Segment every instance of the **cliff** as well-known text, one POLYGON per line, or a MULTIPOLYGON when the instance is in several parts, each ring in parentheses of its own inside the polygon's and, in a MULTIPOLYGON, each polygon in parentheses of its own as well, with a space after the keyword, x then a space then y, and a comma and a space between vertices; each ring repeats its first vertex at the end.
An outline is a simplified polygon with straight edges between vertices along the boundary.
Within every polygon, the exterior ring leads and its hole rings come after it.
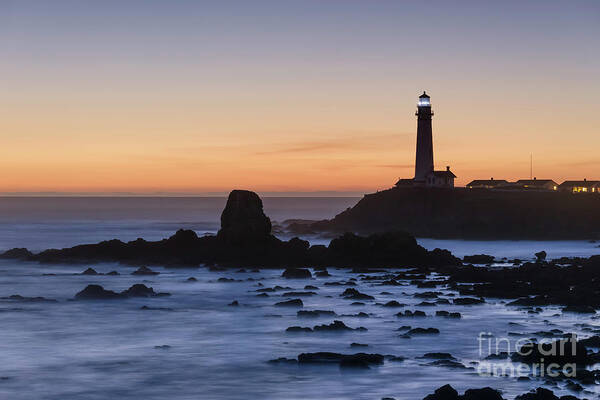
POLYGON ((374 233, 395 230, 402 230, 418 237, 479 239, 537 239, 542 240, 575 239, 600 239, 600 194, 577 194, 557 192, 525 191, 495 191, 484 189, 466 189, 416 188, 410 187, 391 189, 366 195, 353 207, 341 213, 331 220, 320 221, 312 224, 309 228, 314 231, 374 233))

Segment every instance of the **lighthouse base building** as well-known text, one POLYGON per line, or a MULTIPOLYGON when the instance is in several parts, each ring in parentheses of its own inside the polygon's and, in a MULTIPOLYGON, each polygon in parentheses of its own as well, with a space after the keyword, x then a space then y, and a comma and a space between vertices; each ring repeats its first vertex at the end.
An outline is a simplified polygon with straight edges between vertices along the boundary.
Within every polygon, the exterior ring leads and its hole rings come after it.
POLYGON ((430 97, 424 92, 419 98, 416 115, 417 117, 417 141, 416 152, 415 175, 413 179, 399 179, 395 186, 411 186, 440 187, 453 188, 455 176, 451 171, 448 165, 444 171, 434 171, 433 152, 432 123, 433 113, 431 107, 430 97))

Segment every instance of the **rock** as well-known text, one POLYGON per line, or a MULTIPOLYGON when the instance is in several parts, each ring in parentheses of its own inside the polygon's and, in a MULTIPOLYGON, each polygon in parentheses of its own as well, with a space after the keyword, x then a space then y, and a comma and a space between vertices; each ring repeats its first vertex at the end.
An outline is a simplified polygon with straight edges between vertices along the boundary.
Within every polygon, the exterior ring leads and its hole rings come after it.
POLYGON ((372 296, 364 294, 353 288, 347 288, 340 296, 347 298, 345 299, 360 300, 372 300, 375 298, 372 296))
POLYGON ((547 256, 547 253, 545 251, 541 251, 537 253, 535 253, 536 260, 539 262, 541 262, 545 260, 547 256))
POLYGON ((464 394, 461 398, 461 400, 503 400, 502 396, 501 396, 500 392, 489 387, 478 389, 470 389, 466 390, 464 394))
POLYGON ((414 311, 406 310, 404 313, 402 312, 397 313, 396 316, 399 317, 417 317, 421 318, 422 317, 426 317, 426 313, 425 313, 422 311, 418 310, 414 311))
POLYGON ((304 288, 304 290, 319 290, 319 288, 315 286, 311 285, 306 285, 304 288))
POLYGON ((342 331, 363 330, 368 330, 365 328, 360 327, 355 329, 346 326, 342 321, 336 320, 335 319, 332 323, 328 325, 324 324, 322 325, 318 325, 313 328, 314 331, 342 331))
POLYGON ((28 249, 24 248, 15 248, 8 250, 0 255, 0 258, 7 259, 14 259, 25 260, 33 256, 33 252, 32 254, 28 249))
POLYGON ((583 344, 584 346, 589 347, 600 348, 600 336, 593 336, 588 338, 580 340, 579 339, 579 343, 583 344))
POLYGON ((122 296, 129 297, 147 297, 164 296, 168 296, 168 293, 155 293, 152 287, 148 287, 143 284, 134 284, 129 288, 121 293, 122 296))
POLYGON ((550 390, 543 388, 539 387, 533 392, 523 394, 515 397, 515 400, 559 400, 559 398, 550 390))
POLYGON ((292 326, 293 327, 288 327, 286 330, 286 332, 313 332, 313 329, 312 329, 308 327, 292 326))
POLYGON ((363 344, 354 342, 350 344, 350 347, 368 347, 368 344, 363 344))
POLYGON ((316 277, 329 277, 331 276, 327 270, 323 270, 325 271, 316 271, 315 274, 316 277))
POLYGON ((443 310, 439 311, 436 311, 436 316, 450 318, 460 319, 462 317, 460 313, 456 312, 450 312, 443 310))
POLYGON ((542 361, 547 365, 555 363, 561 366, 568 363, 572 363, 582 367, 586 365, 594 363, 593 358, 588 355, 586 347, 581 341, 577 341, 573 336, 548 343, 525 343, 517 352, 513 353, 511 357, 512 361, 530 364, 540 364, 542 361))
POLYGON ((217 238, 228 245, 245 245, 269 241, 272 227, 270 219, 264 214, 262 201, 256 193, 244 190, 233 190, 229 195, 225 208, 221 215, 221 228, 217 234, 217 238))
POLYGON ((303 307, 303 303, 302 300, 298 299, 291 299, 293 300, 284 301, 276 303, 275 302, 275 306, 282 307, 303 307))
POLYGON ((282 273, 282 277, 286 278, 287 279, 303 279, 310 278, 312 277, 311 273, 308 269, 298 268, 288 268, 282 273))
POLYGON ((185 281, 190 282, 196 282, 197 280, 198 279, 194 277, 190 277, 185 281))
POLYGON ((132 273, 132 275, 157 275, 160 273, 158 272, 152 271, 150 268, 143 266, 142 266, 132 273))
POLYGON ((435 390, 434 394, 431 394, 425 397, 424 400, 458 400, 459 396, 457 391, 453 387, 447 384, 435 390))
POLYGON ((119 272, 113 270, 113 271, 108 272, 106 275, 113 276, 121 275, 119 273, 119 272))
POLYGON ((433 334, 438 334, 440 333, 439 329, 435 328, 424 328, 416 327, 418 328, 413 328, 408 331, 407 334, 410 335, 433 334))
POLYGON ((404 307, 405 305, 406 304, 402 304, 394 300, 388 302, 382 305, 385 307, 404 307))
POLYGON ((301 310, 297 312, 297 316, 300 317, 308 317, 313 318, 323 316, 335 316, 336 314, 335 312, 327 310, 301 310))
POLYGON ((591 306, 585 305, 570 305, 568 306, 563 308, 561 312, 569 312, 585 314, 595 314, 596 312, 595 308, 591 306))
POLYGON ((232 302, 227 305, 229 306, 239 306, 239 302, 236 300, 232 301, 232 302))
POLYGON ((110 290, 106 290, 100 285, 91 284, 81 291, 76 294, 75 298, 80 300, 103 299, 116 299, 122 297, 120 294, 110 290))
POLYGON ((298 362, 301 364, 337 364, 342 366, 342 362, 346 366, 357 366, 362 367, 366 366, 383 364, 384 359, 383 355, 377 354, 373 354, 359 353, 350 355, 346 355, 338 353, 324 352, 319 352, 315 353, 303 353, 298 356, 298 362))
POLYGON ((494 256, 484 254, 481 254, 477 255, 464 256, 462 260, 466 263, 477 264, 489 264, 494 262, 494 256))
POLYGON ((287 292, 282 294, 282 297, 304 297, 316 295, 318 294, 315 292, 287 292))
POLYGON ((83 275, 98 275, 98 271, 97 273, 94 269, 90 267, 91 268, 88 268, 80 274, 83 275))
POLYGON ((459 298, 453 299, 453 304, 458 305, 469 305, 480 304, 485 303, 485 300, 481 298, 480 299, 474 298, 470 298, 466 297, 464 298, 459 298))
POLYGON ((429 359, 442 359, 455 360, 455 356, 454 358, 450 353, 436 352, 432 352, 434 353, 427 353, 420 357, 420 358, 429 359))

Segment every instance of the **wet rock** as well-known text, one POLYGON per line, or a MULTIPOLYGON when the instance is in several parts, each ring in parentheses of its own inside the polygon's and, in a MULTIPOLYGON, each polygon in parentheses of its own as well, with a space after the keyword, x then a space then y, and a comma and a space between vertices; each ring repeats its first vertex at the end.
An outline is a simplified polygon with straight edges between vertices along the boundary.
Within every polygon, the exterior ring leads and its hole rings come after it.
POLYGON ((87 286, 87 287, 75 295, 75 299, 82 300, 98 300, 115 299, 131 297, 148 297, 167 296, 171 294, 167 293, 156 293, 153 289, 142 284, 135 284, 120 293, 105 289, 101 286, 92 284, 87 286))
POLYGON ((93 284, 89 285, 81 291, 76 294, 74 298, 82 300, 111 299, 116 299, 122 297, 120 294, 110 290, 105 290, 102 286, 93 284))
POLYGON ((462 317, 460 313, 456 312, 450 312, 443 310, 439 311, 436 311, 436 316, 450 318, 460 319, 462 317))
POLYGON ((196 282, 197 280, 198 279, 194 277, 190 277, 185 281, 190 282, 196 282))
POLYGON ((325 310, 301 310, 297 312, 297 316, 300 317, 305 317, 314 318, 322 316, 334 316, 337 314, 333 311, 325 310))
POLYGON ((271 297, 266 293, 261 293, 257 295, 255 296, 257 297, 271 297))
POLYGON ((1 254, 0 253, 0 258, 7 259, 14 259, 25 260, 33 256, 33 252, 32 254, 28 249, 24 248, 14 248, 9 250, 8 250, 1 254))
POLYGON ((153 347, 156 349, 165 350, 167 350, 171 348, 171 346, 169 345, 158 345, 153 347))
POLYGON ((595 314, 596 312, 595 308, 591 306, 585 305, 570 305, 568 306, 563 308, 561 312, 569 312, 585 314, 595 314))
POLYGON ((408 331, 407 334, 410 335, 421 335, 428 334, 426 335, 434 334, 438 334, 440 333, 439 329, 435 328, 424 328, 416 327, 418 328, 413 328, 408 331))
POLYGON ((375 297, 360 292, 357 290, 353 288, 348 288, 339 296, 341 296, 347 299, 356 300, 373 300, 374 298, 375 297))
POLYGON ((113 276, 121 275, 119 273, 119 272, 113 270, 113 271, 108 272, 106 275, 113 276))
POLYGON ((388 302, 382 305, 385 307, 404 307, 405 305, 406 304, 402 304, 394 300, 388 302))
POLYGON ((232 301, 232 302, 227 305, 229 306, 239 306, 239 302, 236 300, 232 301))
POLYGON ((329 272, 326 270, 322 270, 324 271, 316 271, 315 274, 316 277, 329 277, 331 276, 329 272))
POLYGON ((371 365, 378 365, 383 364, 384 359, 383 355, 377 354, 373 354, 359 353, 350 355, 346 355, 338 353, 324 352, 319 352, 315 353, 303 353, 298 356, 298 362, 301 364, 335 364, 347 367, 367 367, 371 365))
POLYGON ((365 331, 368 329, 361 327, 354 329, 347 326, 341 321, 337 320, 335 320, 330 324, 328 324, 318 325, 313 328, 314 331, 349 331, 358 330, 365 331))
POLYGON ((481 298, 471 298, 465 297, 463 298, 459 298, 453 299, 453 304, 458 305, 469 305, 480 304, 485 303, 485 300, 481 298))
POLYGON ((535 253, 536 261, 541 262, 545 260, 547 256, 547 255, 546 251, 539 251, 541 252, 535 253))
POLYGON ((484 254, 481 254, 477 255, 468 255, 463 257, 463 261, 466 263, 477 264, 489 264, 494 262, 494 256, 484 254))
POLYGON ((315 286, 311 285, 306 285, 304 288, 304 290, 319 290, 319 288, 315 286))
POLYGON ((429 359, 440 359, 455 360, 455 356, 454 358, 450 353, 438 352, 433 352, 431 353, 427 353, 420 357, 418 358, 429 359))
POLYGON ((303 303, 301 299, 291 299, 293 300, 284 301, 276 303, 275 302, 275 306, 282 307, 303 307, 303 303))
POLYGON ((309 327, 291 326, 286 329, 286 332, 313 332, 313 329, 309 328, 309 327))
POLYGON ((83 275, 98 275, 98 272, 93 269, 94 268, 90 268, 92 267, 88 268, 80 274, 83 275))
POLYGON ((150 268, 143 266, 142 266, 132 273, 132 275, 157 275, 160 273, 158 272, 152 271, 150 268))
POLYGON ((129 288, 121 293, 121 296, 128 297, 148 297, 165 296, 169 296, 169 293, 155 293, 152 287, 148 287, 143 284, 134 284, 129 288))
POLYGON ((350 344, 350 347, 354 348, 359 347, 368 347, 368 344, 363 344, 354 342, 350 344))
POLYGON ((447 384, 435 390, 434 394, 431 394, 425 397, 424 400, 458 400, 458 393, 453 387, 447 384))
POLYGON ((269 240, 272 227, 270 219, 264 214, 262 201, 256 193, 244 190, 233 190, 229 195, 225 208, 222 213, 221 218, 221 228, 217 235, 218 240, 230 246, 245 246, 257 243, 265 242, 269 240))
POLYGON ((282 273, 282 277, 286 278, 287 279, 303 279, 310 278, 312 277, 311 273, 308 269, 298 268, 288 268, 282 273))
POLYGON ((165 307, 150 307, 145 305, 140 307, 140 310, 145 310, 162 311, 174 311, 174 309, 165 307))
POLYGON ((422 311, 418 310, 414 311, 406 310, 407 311, 397 313, 396 316, 399 317, 426 317, 426 313, 422 311))
POLYGON ((580 343, 587 347, 589 347, 600 348, 600 336, 593 336, 585 339, 579 340, 580 343))
POLYGON ((551 363, 555 363, 561 366, 568 363, 572 363, 581 367, 593 363, 593 359, 589 356, 585 345, 572 336, 548 343, 525 343, 517 352, 513 353, 511 357, 512 361, 530 364, 541 364, 543 361, 547 366, 551 363))
POLYGON ((318 294, 315 292, 287 292, 282 294, 282 297, 306 297, 316 295, 318 294))
POLYGON ((501 396, 500 392, 489 387, 478 389, 470 389, 466 390, 464 394, 461 398, 461 400, 503 400, 502 396, 501 396))
POLYGON ((428 302, 422 301, 424 302, 421 302, 415 305, 418 306, 422 306, 429 307, 436 306, 436 303, 428 302))
POLYGON ((559 400, 559 398, 550 390, 543 388, 539 387, 533 392, 523 394, 515 397, 515 400, 559 400))

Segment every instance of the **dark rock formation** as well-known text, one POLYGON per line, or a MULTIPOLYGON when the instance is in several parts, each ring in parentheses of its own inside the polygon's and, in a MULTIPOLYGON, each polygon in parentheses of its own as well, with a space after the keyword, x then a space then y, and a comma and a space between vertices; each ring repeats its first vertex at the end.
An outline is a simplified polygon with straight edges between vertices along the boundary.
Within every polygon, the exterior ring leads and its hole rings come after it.
POLYGON ((86 288, 76 294, 75 297, 76 299, 85 300, 108 299, 112 299, 121 298, 120 294, 110 290, 105 290, 102 286, 98 285, 92 285, 87 286, 86 288))
POLYGON ((598 238, 600 234, 600 196, 577 196, 570 193, 529 191, 495 191, 458 188, 452 189, 407 187, 409 188, 395 188, 366 195, 353 207, 339 214, 335 218, 311 224, 309 229, 318 232, 354 232, 369 233, 399 230, 410 232, 418 237, 496 239, 583 239, 598 238))
POLYGON ((145 297, 168 296, 168 293, 156 293, 153 289, 142 284, 135 284, 120 293, 105 289, 99 285, 91 284, 75 295, 75 299, 82 300, 101 300, 116 299, 132 297, 145 297))
MULTIPOLYGON (((16 258, 48 263, 117 262, 136 265, 144 264, 172 266, 196 266, 205 263, 212 270, 219 270, 224 266, 238 266, 291 267, 358 267, 404 267, 408 266, 424 268, 437 267, 451 267, 461 265, 461 261, 445 250, 436 249, 430 252, 418 245, 414 237, 404 232, 390 232, 363 237, 348 233, 334 240, 327 246, 318 245, 309 246, 309 242, 296 238, 284 242, 270 234, 270 221, 264 214, 260 198, 254 193, 246 191, 232 191, 221 219, 222 225, 218 235, 198 237, 195 232, 188 230, 179 230, 170 238, 154 242, 150 242, 140 239, 125 243, 119 240, 113 240, 61 249, 50 249, 34 255, 22 248, 6 251, 1 257, 16 258)), ((320 268, 316 276, 330 276, 326 269, 320 268)), ((142 268, 139 275, 148 271, 142 268)), ((300 272, 308 277, 307 270, 300 272)))
POLYGON ((383 364, 384 360, 384 356, 379 354, 373 354, 359 353, 350 355, 346 355, 338 353, 324 352, 318 352, 316 353, 303 353, 298 356, 298 362, 301 364, 336 364, 342 367, 356 367, 367 368, 371 365, 376 365, 383 364))
POLYGON ((484 254, 481 254, 477 255, 464 256, 462 260, 466 263, 479 264, 488 264, 494 262, 494 256, 484 254))
POLYGON ((333 311, 325 310, 301 310, 297 312, 297 316, 300 317, 306 317, 315 318, 321 316, 334 316, 337 314, 333 311))
POLYGON ((159 273, 160 272, 156 272, 147 267, 143 266, 139 268, 136 271, 132 272, 132 275, 158 275, 159 273))
POLYGON ((291 299, 293 300, 284 301, 276 303, 275 306, 282 307, 303 307, 303 303, 302 300, 298 299, 291 299))
POLYGON ((0 258, 13 259, 25 260, 28 259, 33 256, 33 252, 32 254, 28 249, 24 248, 13 248, 1 254, 0 253, 0 258))
POLYGON ((262 201, 256 193, 244 190, 233 190, 229 196, 224 210, 221 216, 221 228, 218 233, 217 238, 225 244, 236 246, 261 243, 271 240, 271 220, 264 214, 262 201))
POLYGON ((310 278, 312 277, 311 273, 308 269, 296 268, 288 268, 282 273, 282 277, 289 279, 297 279, 310 278))
POLYGON ((98 272, 93 269, 94 268, 90 268, 92 267, 88 268, 80 274, 83 275, 98 275, 98 272))

